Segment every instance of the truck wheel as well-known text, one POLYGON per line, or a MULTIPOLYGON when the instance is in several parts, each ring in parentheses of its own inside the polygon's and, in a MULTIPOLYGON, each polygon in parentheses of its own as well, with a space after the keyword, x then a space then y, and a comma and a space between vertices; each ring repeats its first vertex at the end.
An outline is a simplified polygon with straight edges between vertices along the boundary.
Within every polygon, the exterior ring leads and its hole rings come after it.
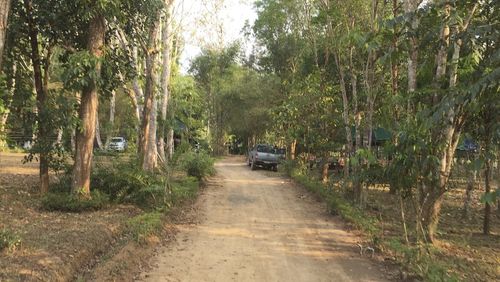
POLYGON ((278 170, 277 165, 273 165, 272 170, 275 172, 279 171, 278 170))

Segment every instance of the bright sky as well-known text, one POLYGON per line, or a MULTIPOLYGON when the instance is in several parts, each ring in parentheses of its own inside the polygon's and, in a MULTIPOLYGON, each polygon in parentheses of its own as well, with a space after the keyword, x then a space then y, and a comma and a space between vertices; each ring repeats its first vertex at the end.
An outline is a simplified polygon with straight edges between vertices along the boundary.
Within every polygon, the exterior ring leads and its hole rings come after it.
POLYGON ((181 22, 185 43, 184 49, 181 58, 182 69, 184 73, 189 68, 190 60, 197 56, 200 52, 203 46, 217 44, 219 36, 217 36, 217 25, 221 23, 224 45, 243 38, 241 32, 247 20, 252 25, 257 16, 253 8, 253 0, 176 0, 176 7, 174 13, 181 22), (215 3, 222 3, 219 13, 214 12, 215 3))

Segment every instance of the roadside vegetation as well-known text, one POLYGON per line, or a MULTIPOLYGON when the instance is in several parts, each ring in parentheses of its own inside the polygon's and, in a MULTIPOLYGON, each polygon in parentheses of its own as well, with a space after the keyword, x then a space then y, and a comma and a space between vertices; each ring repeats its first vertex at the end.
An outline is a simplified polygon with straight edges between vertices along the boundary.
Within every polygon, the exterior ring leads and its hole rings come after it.
MULTIPOLYGON (((164 227, 172 213, 195 199, 202 184, 203 179, 209 176, 208 172, 213 171, 213 166, 199 173, 200 178, 189 176, 184 167, 174 162, 167 172, 160 170, 153 173, 142 171, 132 159, 125 155, 100 159, 93 173, 91 198, 83 199, 74 196, 71 191, 68 175, 63 172, 53 176, 53 185, 48 193, 42 196, 36 192, 37 174, 36 164, 22 164, 22 154, 11 153, 2 155, 0 179, 2 197, 0 199, 0 269, 0 280, 18 280, 35 279, 48 280, 57 279, 66 280, 85 270, 82 266, 90 263, 97 257, 104 256, 104 261, 113 248, 125 245, 130 241, 140 244, 142 249, 146 249, 159 240, 165 232, 174 232, 164 227), (41 259, 62 261, 56 265, 45 265, 41 259), (19 269, 31 269, 26 274, 19 269), (75 236, 82 239, 74 241, 75 236)), ((206 161, 213 165, 213 161, 207 156, 206 161)))
MULTIPOLYGON (((500 142, 500 113, 499 1, 339 0, 254 0, 257 19, 245 27, 241 41, 227 43, 221 38, 214 44, 205 44, 184 73, 179 64, 183 49, 182 20, 174 17, 177 0, 116 1, 0 0, 0 244, 0 270, 0 279, 64 280, 95 254, 102 253, 117 235, 128 232, 138 242, 161 231, 162 216, 185 200, 194 197, 202 179, 214 173, 214 159, 230 153, 245 155, 254 144, 269 144, 286 149, 286 160, 279 168, 326 202, 329 210, 366 235, 367 242, 380 255, 400 265, 402 279, 495 281, 500 279, 500 200, 498 155, 500 142), (61 261, 71 265, 66 269, 52 267, 61 261), (56 261, 45 272, 45 261, 56 261), (43 256, 53 256, 54 260, 44 260, 43 256)), ((213 0, 215 10, 203 19, 220 20, 224 0, 213 0)), ((217 37, 222 37, 221 22, 214 24, 217 37)))
POLYGON ((262 0, 254 2, 258 19, 245 30, 249 40, 256 39, 251 56, 241 56, 238 43, 219 50, 207 49, 193 61, 191 72, 207 99, 210 129, 209 141, 216 154, 228 151, 244 155, 256 144, 270 144, 287 150, 287 161, 280 166, 290 176, 327 202, 329 210, 366 235, 369 244, 387 259, 400 264, 402 279, 413 278, 434 281, 461 280, 498 281, 499 222, 498 153, 500 136, 498 116, 492 113, 499 111, 498 33, 492 30, 498 25, 498 1, 299 1, 262 0))

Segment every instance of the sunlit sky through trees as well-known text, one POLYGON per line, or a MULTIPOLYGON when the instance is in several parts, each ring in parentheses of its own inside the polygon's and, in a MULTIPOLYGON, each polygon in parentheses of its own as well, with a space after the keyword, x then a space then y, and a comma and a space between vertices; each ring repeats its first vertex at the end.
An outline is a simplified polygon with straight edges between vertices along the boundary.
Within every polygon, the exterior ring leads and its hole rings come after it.
MULTIPOLYGON (((236 40, 243 40, 242 30, 248 20, 251 26, 257 16, 253 8, 253 0, 177 0, 174 13, 179 22, 180 27, 184 38, 184 46, 181 58, 181 68, 184 73, 189 69, 190 60, 198 55, 203 47, 216 47, 221 45, 221 43, 226 45, 236 40)), ((248 46, 243 47, 248 49, 248 46)))

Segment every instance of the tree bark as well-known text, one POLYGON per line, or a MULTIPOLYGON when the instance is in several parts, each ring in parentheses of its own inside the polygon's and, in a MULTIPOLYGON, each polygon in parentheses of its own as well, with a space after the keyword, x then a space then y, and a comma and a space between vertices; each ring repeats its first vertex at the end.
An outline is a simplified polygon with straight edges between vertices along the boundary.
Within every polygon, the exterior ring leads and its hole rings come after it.
POLYGON ((437 89, 441 88, 442 80, 445 76, 447 68, 448 59, 447 55, 450 42, 450 28, 447 22, 447 18, 448 18, 451 12, 451 7, 449 3, 446 3, 444 7, 444 14, 443 25, 441 29, 441 33, 440 37, 441 45, 438 51, 436 58, 436 72, 434 78, 434 85, 436 89, 433 95, 432 101, 435 106, 439 101, 438 93, 437 89))
MULTIPOLYGON (((422 191, 424 195, 429 195, 423 205, 423 227, 429 242, 434 242, 442 199, 446 191, 456 149, 460 137, 463 118, 458 108, 454 105, 453 96, 447 98, 450 105, 444 113, 443 126, 434 127, 432 134, 432 139, 435 144, 443 144, 435 149, 434 155, 439 157, 439 166, 431 168, 436 179, 429 181, 429 192, 422 191)), ((450 3, 445 3, 444 10, 443 24, 441 32, 441 46, 436 57, 436 71, 434 79, 434 85, 436 90, 432 98, 432 105, 434 106, 443 101, 438 95, 438 89, 442 88, 442 83, 447 71, 448 60, 447 56, 448 52, 450 35, 450 28, 447 22, 451 12, 451 8, 450 3)), ((456 85, 456 71, 455 67, 458 62, 460 54, 460 44, 454 44, 454 49, 448 86, 453 91, 456 85)), ((468 18, 465 23, 464 29, 466 29, 476 9, 476 4, 471 11, 468 18)))
MULTIPOLYGON (((405 0, 403 4, 405 13, 407 14, 411 14, 412 16, 410 25, 411 27, 409 31, 410 35, 410 44, 408 60, 408 67, 407 71, 408 75, 408 96, 410 96, 415 92, 417 84, 417 78, 418 56, 418 40, 415 34, 418 27, 419 23, 417 16, 418 5, 422 1, 416 0, 405 0)), ((410 111, 410 99, 408 99, 408 111, 410 111)))
POLYGON ((140 124, 141 118, 141 113, 138 102, 137 96, 136 96, 134 91, 129 88, 125 86, 123 86, 123 87, 125 91, 128 95, 131 100, 132 106, 134 110, 134 115, 138 124, 140 124))
POLYGON ((0 0, 0 72, 2 69, 3 57, 3 53, 5 45, 5 40, 7 31, 8 19, 10 8, 10 0, 0 0))
POLYGON ((146 150, 144 166, 146 171, 151 171, 156 168, 157 168, 158 164, 158 158, 157 135, 157 122, 158 102, 156 96, 157 95, 153 95, 153 106, 151 112, 149 116, 150 124, 150 128, 148 138, 149 139, 148 144, 147 150, 146 150))
POLYGON ((470 215, 470 214, 469 210, 472 202, 472 192, 473 192, 477 176, 477 171, 474 169, 468 169, 467 174, 468 174, 466 191, 465 196, 463 210, 463 217, 467 219, 470 215))
MULTIPOLYGON (((290 151, 289 149, 290 155, 290 160, 295 160, 296 158, 296 152, 297 140, 295 139, 294 138, 290 144, 290 151)), ((254 144, 255 146, 255 142, 254 140, 254 144)))
POLYGON ((328 183, 329 179, 329 173, 328 175, 329 169, 329 159, 328 161, 329 154, 327 153, 323 155, 322 173, 322 182, 324 183, 328 183))
POLYGON ((106 137, 105 146, 108 146, 112 137, 112 135, 114 131, 114 124, 116 105, 116 92, 113 90, 111 94, 110 100, 109 119, 109 128, 106 133, 106 137))
POLYGON ((172 128, 168 130, 167 137, 167 145, 166 149, 167 153, 167 156, 170 160, 173 156, 175 147, 174 132, 174 131, 172 128))
POLYGON ((346 180, 349 176, 349 159, 352 152, 352 135, 349 118, 349 103, 347 95, 347 90, 344 70, 341 64, 339 54, 335 54, 335 60, 339 71, 341 94, 342 94, 343 110, 342 116, 344 123, 346 134, 346 140, 345 157, 346 159, 344 163, 344 177, 346 180))
MULTIPOLYGON (((88 85, 82 91, 79 113, 79 117, 82 127, 76 133, 76 145, 75 160, 73 170, 72 192, 82 198, 90 198, 90 179, 92 163, 96 121, 98 108, 98 90, 97 81, 90 81, 88 85)), ((88 30, 87 49, 91 55, 97 58, 101 58, 103 54, 104 39, 106 30, 105 19, 103 15, 99 13, 94 15, 90 21, 88 30)), ((98 61, 95 67, 96 74, 100 75, 101 65, 98 61)))
MULTIPOLYGON (((362 146, 361 141, 361 114, 359 111, 359 104, 357 92, 357 75, 354 70, 353 58, 353 49, 351 49, 350 60, 350 64, 349 66, 351 74, 352 99, 353 103, 354 121, 355 140, 355 144, 353 153, 355 158, 357 158, 357 154, 359 150, 362 146)), ((362 187, 359 175, 360 165, 360 161, 358 158, 356 163, 352 165, 352 172, 354 176, 353 183, 354 200, 361 205, 362 203, 362 187)))
MULTIPOLYGON (((140 73, 142 73, 138 65, 138 51, 136 46, 131 47, 124 32, 120 28, 116 28, 115 34, 118 39, 123 50, 124 50, 131 56, 130 61, 132 68, 136 71, 137 75, 134 76, 132 80, 132 85, 133 93, 125 85, 124 87, 127 91, 133 105, 139 125, 141 121, 141 116, 142 110, 139 104, 139 100, 140 102, 144 96, 143 92, 139 84, 138 78, 140 73)), ((120 73, 119 75, 123 78, 123 75, 120 73)))
POLYGON ((99 149, 102 150, 104 148, 101 136, 100 124, 99 120, 98 113, 96 113, 96 117, 95 134, 95 140, 97 144, 99 149))
POLYGON ((425 232, 424 236, 429 243, 434 243, 436 240, 435 235, 437 228, 439 220, 439 216, 445 191, 436 189, 429 191, 425 200, 422 204, 422 225, 425 232))
MULTIPOLYGON (((434 129, 432 135, 433 142, 444 142, 446 146, 442 148, 438 148, 434 154, 438 157, 440 161, 439 165, 430 165, 429 170, 432 171, 432 179, 423 179, 422 189, 420 192, 420 203, 422 210, 422 225, 424 232, 424 238, 431 243, 435 242, 435 233, 437 229, 442 200, 444 195, 449 174, 447 172, 448 166, 451 170, 451 161, 454 160, 447 155, 449 146, 454 133, 454 112, 451 106, 446 116, 448 126, 444 128, 434 129)), ((434 86, 436 90, 432 97, 432 106, 439 103, 437 93, 440 87, 439 85, 446 72, 447 56, 447 47, 449 44, 449 27, 446 22, 446 19, 449 14, 450 10, 449 4, 445 4, 445 16, 443 20, 443 25, 440 36, 441 42, 441 46, 436 56, 436 72, 434 78, 434 86)), ((428 144, 428 146, 434 146, 434 144, 428 144)))
MULTIPOLYGON (((367 99, 367 106, 366 133, 367 137, 366 144, 367 151, 371 151, 372 143, 373 123, 374 109, 376 96, 375 83, 375 79, 376 55, 371 49, 368 53, 366 66, 365 69, 365 83, 367 99)), ((372 11, 371 18, 372 32, 377 32, 378 30, 377 25, 379 0, 372 0, 372 11)), ((391 73, 392 75, 394 66, 396 66, 396 76, 397 74, 397 64, 392 64, 391 60, 391 73)), ((397 88, 397 76, 392 80, 393 88, 395 83, 397 88)), ((397 44, 394 40, 394 48, 397 48, 397 44)), ((398 13, 395 10, 394 13, 398 13)))
MULTIPOLYGON (((155 66, 157 61, 157 42, 159 30, 159 15, 158 19, 154 21, 149 28, 148 45, 144 50, 146 58, 146 71, 145 75, 146 81, 144 97, 144 105, 142 113, 142 122, 139 143, 139 149, 140 163, 143 170, 147 171, 151 171, 156 168, 157 162, 156 140, 152 140, 152 137, 157 135, 150 132, 157 129, 153 120, 152 116, 156 113, 155 108, 156 101, 154 96, 156 89, 156 80, 157 82, 155 66)), ((154 118, 155 121, 156 116, 154 118)))
MULTIPOLYGON (((14 61, 12 67, 12 78, 10 83, 9 88, 8 96, 5 102, 5 106, 8 110, 12 102, 14 95, 16 86, 17 76, 17 63, 18 62, 14 61)), ((7 119, 8 121, 10 111, 6 110, 0 117, 0 143, 3 141, 2 138, 5 137, 6 131, 7 119)))
MULTIPOLYGON (((47 148, 48 144, 47 136, 48 132, 47 123, 45 122, 47 93, 44 87, 44 80, 42 72, 42 64, 39 51, 39 46, 38 37, 39 33, 34 21, 33 9, 31 0, 25 0, 24 3, 28 25, 28 29, 30 40, 31 54, 31 58, 33 66, 34 84, 36 93, 37 109, 37 121, 38 125, 37 140, 40 149, 39 156, 39 166, 40 188, 40 192, 43 194, 47 193, 49 189, 49 165, 47 148)), ((45 84, 48 82, 45 79, 45 84)))
MULTIPOLYGON (((395 60, 391 59, 391 85, 392 93, 393 95, 397 95, 399 90, 399 65, 397 61, 398 60, 395 60)), ((398 0, 393 0, 392 2, 392 6, 393 18, 397 18, 399 15, 399 5, 398 0)), ((398 36, 397 31, 395 26, 394 31, 395 35, 394 35, 392 44, 393 52, 397 52, 398 48, 398 36)))
MULTIPOLYGON (((491 205, 488 201, 485 204, 484 214, 483 225, 483 234, 488 235, 490 234, 491 210, 491 205)), ((485 179, 484 178, 485 185, 485 193, 487 194, 491 192, 491 160, 487 159, 485 163, 485 173, 484 171, 485 179)))
POLYGON ((164 161, 166 161, 172 157, 171 150, 171 144, 173 140, 169 140, 168 138, 174 138, 170 133, 170 129, 167 125, 168 121, 167 114, 170 97, 170 89, 171 61, 172 55, 171 53, 173 36, 172 31, 172 24, 173 0, 165 0, 166 10, 165 20, 163 24, 162 37, 163 50, 162 55, 162 68, 161 85, 162 89, 161 112, 161 127, 159 131, 159 141, 158 148, 159 154, 164 161), (167 138, 166 145, 165 142, 165 134, 167 138))

